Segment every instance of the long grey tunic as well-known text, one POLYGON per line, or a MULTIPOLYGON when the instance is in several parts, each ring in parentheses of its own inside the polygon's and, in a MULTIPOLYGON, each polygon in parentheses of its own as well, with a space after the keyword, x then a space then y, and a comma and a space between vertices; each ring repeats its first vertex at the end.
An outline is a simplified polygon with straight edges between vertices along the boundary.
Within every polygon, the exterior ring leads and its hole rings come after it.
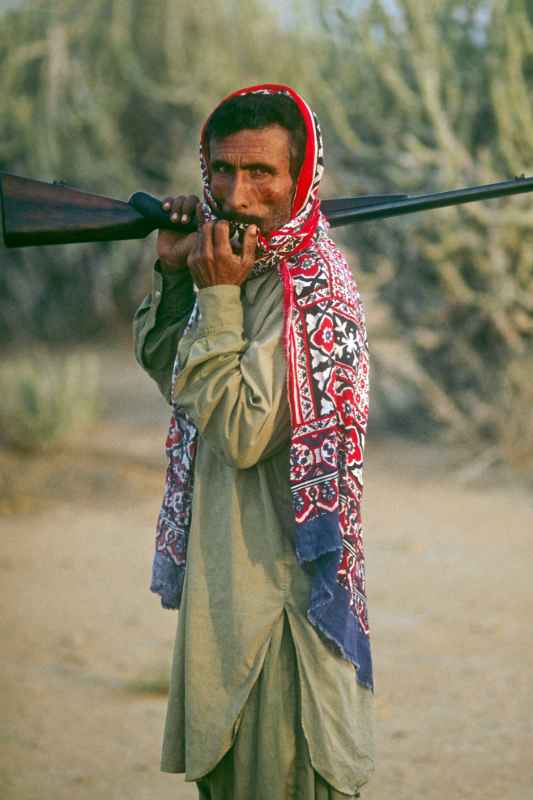
POLYGON ((306 618, 311 578, 297 562, 293 544, 294 519, 288 479, 290 422, 286 388, 286 367, 282 344, 282 288, 275 270, 248 279, 242 286, 220 285, 198 290, 201 322, 184 337, 183 332, 195 298, 189 271, 163 277, 155 268, 153 291, 140 306, 135 319, 136 356, 169 400, 172 362, 177 351, 181 369, 176 386, 176 400, 194 420, 200 432, 195 464, 194 493, 187 567, 173 662, 161 766, 167 772, 185 772, 186 780, 198 780, 216 765, 232 745, 242 709, 260 673, 272 632, 285 611, 297 657, 303 729, 314 769, 338 791, 350 795, 366 782, 373 766, 372 719, 372 693, 356 681, 354 670, 314 629, 306 618))

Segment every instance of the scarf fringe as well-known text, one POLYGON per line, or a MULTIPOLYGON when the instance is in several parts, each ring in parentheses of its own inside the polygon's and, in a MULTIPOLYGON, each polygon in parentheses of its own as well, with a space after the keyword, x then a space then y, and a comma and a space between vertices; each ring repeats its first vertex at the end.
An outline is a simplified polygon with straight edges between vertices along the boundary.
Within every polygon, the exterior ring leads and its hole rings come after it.
POLYGON ((315 628, 337 647, 344 659, 350 661, 356 669, 356 676, 359 683, 373 691, 372 667, 369 640, 360 626, 359 620, 352 608, 350 594, 347 588, 338 583, 337 572, 342 557, 342 539, 339 527, 338 509, 298 525, 296 529, 296 553, 300 564, 311 563, 313 568, 311 592, 307 618, 315 628))
POLYGON ((177 565, 167 554, 156 551, 153 561, 150 591, 160 596, 162 608, 176 610, 180 607, 186 568, 185 565, 177 565))

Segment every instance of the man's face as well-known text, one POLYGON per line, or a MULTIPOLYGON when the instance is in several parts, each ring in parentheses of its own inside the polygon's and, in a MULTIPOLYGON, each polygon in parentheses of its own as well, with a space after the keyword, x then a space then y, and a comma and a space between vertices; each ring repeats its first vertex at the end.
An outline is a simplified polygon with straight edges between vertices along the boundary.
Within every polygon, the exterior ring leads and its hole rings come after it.
POLYGON ((284 128, 275 124, 261 129, 244 129, 221 139, 212 138, 209 143, 209 171, 211 192, 218 205, 222 217, 234 221, 258 225, 264 235, 284 225, 290 218, 294 185, 290 170, 290 133, 284 128))

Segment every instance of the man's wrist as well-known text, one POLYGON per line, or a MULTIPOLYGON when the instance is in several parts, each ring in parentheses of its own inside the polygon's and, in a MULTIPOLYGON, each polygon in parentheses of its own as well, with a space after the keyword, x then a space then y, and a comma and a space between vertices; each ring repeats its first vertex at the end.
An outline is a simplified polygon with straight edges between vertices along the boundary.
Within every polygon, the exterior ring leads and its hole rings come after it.
POLYGON ((178 265, 172 264, 161 259, 159 259, 158 262, 160 269, 161 274, 165 275, 182 274, 189 271, 186 263, 182 265, 178 265))
POLYGON ((194 303, 195 293, 191 275, 188 270, 181 270, 177 272, 164 273, 161 268, 160 259, 155 262, 152 284, 152 302, 157 312, 158 319, 175 319, 191 308, 194 303))
POLYGON ((199 290, 207 288, 211 288, 217 286, 240 286, 239 282, 227 280, 216 280, 209 283, 202 283, 202 285, 197 284, 199 290))
POLYGON ((188 268, 173 268, 165 269, 165 265, 160 258, 155 262, 154 271, 160 275, 166 285, 167 284, 172 285, 176 283, 182 284, 185 283, 193 282, 192 276, 188 268))

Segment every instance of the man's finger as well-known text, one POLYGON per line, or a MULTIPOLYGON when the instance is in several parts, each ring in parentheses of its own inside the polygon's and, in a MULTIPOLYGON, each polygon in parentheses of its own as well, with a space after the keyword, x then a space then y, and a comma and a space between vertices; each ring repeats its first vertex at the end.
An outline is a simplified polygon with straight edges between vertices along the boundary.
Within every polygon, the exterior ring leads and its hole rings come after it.
POLYGON ((171 207, 171 212, 170 217, 172 221, 177 223, 182 222, 183 206, 186 199, 185 195, 179 195, 173 199, 171 207))
POLYGON ((246 267, 251 267, 255 260, 255 254, 257 243, 257 225, 249 225, 244 233, 241 262, 246 267))
POLYGON ((207 263, 212 263, 214 255, 213 234, 214 223, 205 221, 199 229, 200 247, 202 260, 207 263))
POLYGON ((186 223, 193 219, 194 215, 195 217, 196 208, 199 202, 198 197, 194 195, 189 195, 184 198, 182 206, 181 213, 181 222, 186 223))
POLYGON ((228 221, 221 220, 214 223, 214 251, 215 259, 219 257, 225 257, 233 255, 229 235, 230 230, 228 221))
POLYGON ((161 203, 163 210, 168 212, 172 222, 178 222, 178 217, 175 212, 174 208, 175 200, 177 198, 171 197, 166 197, 161 203))

